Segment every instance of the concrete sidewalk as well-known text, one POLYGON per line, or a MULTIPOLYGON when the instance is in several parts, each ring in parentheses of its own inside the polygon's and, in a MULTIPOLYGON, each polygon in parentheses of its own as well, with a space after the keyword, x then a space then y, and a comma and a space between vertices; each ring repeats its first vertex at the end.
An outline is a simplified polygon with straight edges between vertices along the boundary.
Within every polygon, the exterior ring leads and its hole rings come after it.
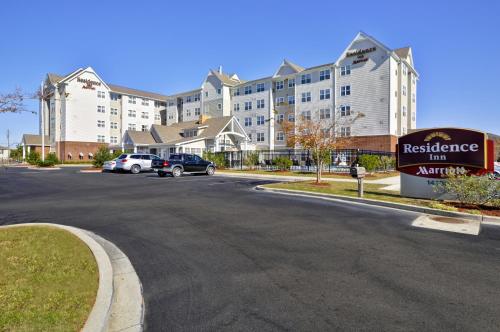
MULTIPOLYGON (((216 176, 239 177, 244 178, 265 179, 283 181, 301 181, 312 180, 316 177, 300 176, 284 176, 278 175, 256 174, 246 173, 232 172, 228 172, 225 171, 221 172, 216 172, 216 176)), ((397 185, 399 191, 399 176, 391 177, 373 180, 365 180, 364 183, 371 184, 379 184, 383 185, 392 186, 397 185)), ((325 181, 340 182, 346 182, 355 183, 358 181, 356 179, 348 178, 332 178, 324 177, 321 179, 325 181)))

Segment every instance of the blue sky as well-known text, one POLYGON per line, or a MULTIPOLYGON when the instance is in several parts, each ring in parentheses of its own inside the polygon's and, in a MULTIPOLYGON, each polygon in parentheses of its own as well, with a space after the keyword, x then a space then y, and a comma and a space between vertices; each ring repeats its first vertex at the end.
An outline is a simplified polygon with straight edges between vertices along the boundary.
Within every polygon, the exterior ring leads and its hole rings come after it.
MULTIPOLYGON (((392 48, 412 46, 416 69, 420 75, 418 94, 417 127, 454 126, 474 128, 500 134, 500 66, 499 62, 500 2, 475 0, 462 4, 457 1, 358 1, 351 2, 310 0, 293 2, 252 0, 248 2, 220 1, 33 1, 2 1, 0 56, 0 91, 4 93, 18 87, 34 92, 47 72, 68 73, 80 67, 92 66, 106 82, 167 94, 199 87, 209 68, 216 68, 221 64, 225 72, 236 72, 243 80, 272 75, 284 57, 305 67, 335 61, 360 29, 392 48)), ((12 142, 19 142, 23 133, 38 133, 38 116, 30 114, 0 114, 0 145, 6 145, 6 130, 10 129, 12 142)), ((38 109, 36 101, 27 105, 34 110, 38 109)))

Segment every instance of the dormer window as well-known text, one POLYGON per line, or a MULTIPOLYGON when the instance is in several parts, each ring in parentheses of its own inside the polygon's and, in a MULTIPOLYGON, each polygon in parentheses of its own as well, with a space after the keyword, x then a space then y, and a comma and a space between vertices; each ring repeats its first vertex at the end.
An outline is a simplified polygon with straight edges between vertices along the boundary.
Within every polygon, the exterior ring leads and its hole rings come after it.
POLYGON ((198 136, 198 129, 196 128, 192 128, 190 129, 185 129, 183 133, 183 136, 186 137, 194 137, 198 136))

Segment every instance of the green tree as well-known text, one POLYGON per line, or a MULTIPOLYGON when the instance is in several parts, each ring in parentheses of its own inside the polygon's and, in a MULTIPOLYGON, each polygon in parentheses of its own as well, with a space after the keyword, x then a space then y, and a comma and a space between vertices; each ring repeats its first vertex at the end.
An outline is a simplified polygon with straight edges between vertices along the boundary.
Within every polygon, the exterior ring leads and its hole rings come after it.
POLYGON ((108 161, 114 159, 113 155, 110 153, 109 149, 105 146, 100 146, 98 150, 94 156, 92 163, 94 167, 98 168, 102 167, 105 161, 108 161))
POLYGON ((393 157, 383 155, 383 156, 380 157, 380 167, 386 172, 395 168, 395 158, 393 157))
POLYGON ((244 164, 251 169, 252 169, 257 165, 259 164, 259 153, 257 152, 248 152, 248 153, 244 160, 244 164))
POLYGON ((361 155, 358 157, 358 161, 359 165, 365 168, 367 172, 372 172, 379 168, 380 166, 380 158, 376 155, 368 155, 364 154, 366 155, 361 155))
POLYGON ((23 147, 20 145, 19 144, 16 148, 16 149, 10 151, 10 158, 16 160, 16 161, 20 161, 22 159, 23 151, 23 147))
POLYGON ((27 162, 32 165, 37 165, 37 164, 40 159, 40 155, 37 151, 31 150, 33 151, 30 151, 26 159, 27 162))
POLYGON ((110 159, 115 159, 117 158, 124 153, 122 150, 115 150, 112 154, 112 158, 110 159))

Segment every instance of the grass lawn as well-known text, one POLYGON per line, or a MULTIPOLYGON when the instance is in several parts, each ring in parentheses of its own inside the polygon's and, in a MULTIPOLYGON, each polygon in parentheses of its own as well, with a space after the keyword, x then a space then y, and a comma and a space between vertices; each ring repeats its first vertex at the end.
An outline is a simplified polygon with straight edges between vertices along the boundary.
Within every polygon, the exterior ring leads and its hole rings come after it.
POLYGON ((98 268, 92 252, 80 239, 67 231, 51 227, 41 226, 31 226, 0 229, 0 331, 79 331, 83 326, 94 304, 99 281, 98 268))
MULTIPOLYGON (((370 184, 364 183, 364 198, 399 203, 434 208, 451 211, 457 211, 478 214, 483 214, 496 215, 494 210, 464 209, 458 209, 448 204, 440 203, 436 201, 403 197, 393 191, 381 190, 386 185, 370 184)), ((298 190, 318 193, 340 195, 353 197, 357 197, 357 183, 341 182, 324 182, 318 185, 310 181, 302 181, 300 182, 278 183, 264 185, 264 187, 281 189, 298 190)))
MULTIPOLYGON (((316 172, 303 172, 281 171, 255 170, 243 170, 227 169, 222 170, 218 170, 218 172, 225 172, 247 174, 267 175, 286 176, 295 176, 316 177, 316 172)), ((400 172, 394 171, 390 172, 384 173, 379 173, 367 174, 366 179, 372 180, 385 178, 389 177, 398 176, 400 172)), ((351 179, 351 176, 348 174, 344 174, 323 172, 322 175, 323 178, 334 178, 351 179)))

